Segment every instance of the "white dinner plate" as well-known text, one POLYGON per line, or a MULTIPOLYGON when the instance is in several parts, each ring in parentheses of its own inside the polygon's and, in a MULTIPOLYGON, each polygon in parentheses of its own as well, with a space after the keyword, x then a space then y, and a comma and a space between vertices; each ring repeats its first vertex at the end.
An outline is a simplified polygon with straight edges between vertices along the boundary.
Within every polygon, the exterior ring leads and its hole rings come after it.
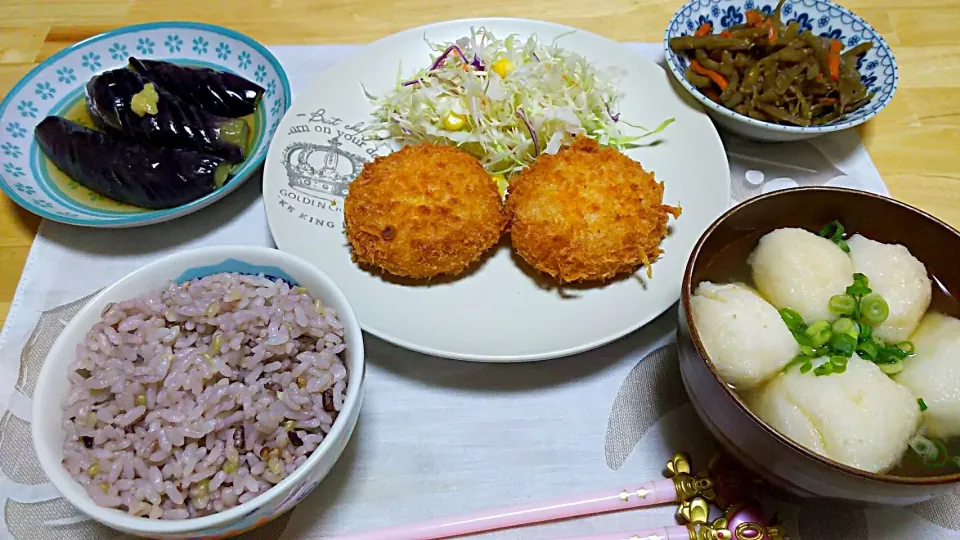
POLYGON ((359 132, 372 121, 373 107, 360 85, 376 96, 394 88, 399 65, 406 77, 432 61, 424 36, 435 42, 449 42, 470 34, 470 28, 484 26, 498 36, 535 34, 546 43, 575 29, 551 23, 516 19, 473 19, 438 23, 407 30, 370 44, 320 75, 307 88, 300 90, 271 144, 265 165, 263 195, 270 228, 279 248, 310 261, 332 277, 348 296, 364 330, 400 346, 440 357, 491 362, 513 362, 556 358, 592 349, 619 338, 654 319, 678 299, 686 260, 701 232, 727 208, 730 197, 729 167, 722 143, 712 123, 696 104, 683 100, 671 85, 667 73, 653 62, 611 40, 579 30, 559 38, 558 45, 581 54, 598 67, 616 67, 624 72, 619 85, 625 96, 620 103, 621 118, 635 124, 651 127, 672 116, 677 120, 659 136, 661 143, 626 152, 665 183, 664 204, 681 205, 683 212, 663 242, 664 255, 653 264, 653 279, 647 279, 643 268, 630 277, 592 288, 574 287, 559 290, 520 268, 512 255, 507 236, 479 269, 460 278, 439 280, 429 285, 410 284, 369 272, 353 264, 343 230, 343 198, 352 179, 373 156, 389 153, 392 147, 365 140, 359 132))

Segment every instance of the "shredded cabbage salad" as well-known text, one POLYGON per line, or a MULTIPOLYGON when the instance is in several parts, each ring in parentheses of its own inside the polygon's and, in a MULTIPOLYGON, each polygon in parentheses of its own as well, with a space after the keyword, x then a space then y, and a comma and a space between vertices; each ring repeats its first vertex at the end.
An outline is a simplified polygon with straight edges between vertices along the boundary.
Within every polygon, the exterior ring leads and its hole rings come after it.
POLYGON ((530 164, 543 152, 552 154, 571 142, 574 135, 585 135, 621 151, 643 138, 661 131, 674 120, 670 118, 651 131, 622 120, 616 106, 621 96, 616 85, 620 74, 613 69, 598 70, 581 55, 563 49, 556 45, 557 38, 549 45, 540 44, 535 34, 524 40, 513 34, 501 39, 482 27, 453 43, 427 43, 433 51, 431 64, 407 79, 399 72, 396 87, 381 97, 366 95, 375 105, 375 123, 370 126, 368 137, 381 140, 393 139, 401 143, 429 142, 455 145, 477 157, 489 173, 505 184, 505 178, 530 164), (639 134, 626 134, 621 126, 639 130, 639 134))

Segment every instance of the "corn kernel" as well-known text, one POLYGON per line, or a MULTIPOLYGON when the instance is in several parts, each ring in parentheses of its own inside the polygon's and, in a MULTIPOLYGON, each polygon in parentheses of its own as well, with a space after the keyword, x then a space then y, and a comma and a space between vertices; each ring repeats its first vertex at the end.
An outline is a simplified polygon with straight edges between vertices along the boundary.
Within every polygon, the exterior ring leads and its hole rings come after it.
POLYGON ((100 482, 98 485, 101 490, 106 494, 109 490, 110 485, 106 482, 100 482))
POLYGON ((88 469, 88 473, 91 477, 95 477, 99 473, 101 469, 99 461, 97 461, 92 464, 88 469))
POLYGON ((288 420, 283 423, 283 427, 286 431, 290 431, 294 429, 295 427, 295 421, 293 420, 288 420))
POLYGON ((136 396, 135 400, 135 404, 138 406, 146 406, 147 402, 147 398, 145 394, 140 394, 136 396))
POLYGON ((501 197, 504 197, 506 193, 508 187, 508 183, 504 175, 500 174, 492 175, 492 178, 497 187, 499 193, 501 197))
POLYGON ((457 131, 464 128, 466 125, 466 116, 453 112, 449 112, 442 122, 445 129, 452 131, 457 131))
POLYGON ((515 69, 514 64, 507 58, 501 58, 492 64, 491 69, 496 73, 502 78, 506 78, 509 73, 515 69))

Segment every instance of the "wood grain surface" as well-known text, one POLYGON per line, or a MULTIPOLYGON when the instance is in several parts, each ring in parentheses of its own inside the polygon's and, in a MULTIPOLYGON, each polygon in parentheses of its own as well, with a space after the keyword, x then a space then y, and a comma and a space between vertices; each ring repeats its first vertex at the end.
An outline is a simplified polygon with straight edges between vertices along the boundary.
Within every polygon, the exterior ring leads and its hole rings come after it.
MULTIPOLYGON (((621 41, 660 41, 669 18, 684 3, 680 0, 548 0, 544 1, 496 0, 461 2, 431 0, 0 0, 0 90, 4 95, 29 70, 51 54, 79 40, 125 25, 162 20, 194 20, 227 26, 267 44, 365 43, 406 28, 442 20, 487 16, 528 17, 576 26, 621 41)), ((960 228, 960 46, 955 30, 960 26, 960 0, 845 0, 843 4, 869 21, 892 46, 900 68, 901 83, 897 96, 883 113, 858 130, 877 167, 896 198, 921 208, 960 228)), ((0 322, 4 321, 40 220, 0 194, 0 322)))

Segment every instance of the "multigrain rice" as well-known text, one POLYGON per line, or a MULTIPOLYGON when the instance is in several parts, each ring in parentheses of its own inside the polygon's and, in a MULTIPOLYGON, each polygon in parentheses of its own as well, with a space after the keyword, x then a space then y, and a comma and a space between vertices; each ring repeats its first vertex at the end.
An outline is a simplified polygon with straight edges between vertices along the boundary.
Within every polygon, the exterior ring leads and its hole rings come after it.
POLYGON ((345 347, 343 326, 334 310, 298 287, 262 276, 221 273, 180 284, 170 283, 165 289, 105 307, 101 320, 86 335, 69 370, 70 391, 63 403, 65 438, 63 464, 98 504, 155 519, 183 519, 211 514, 244 503, 272 487, 302 464, 328 433, 344 403, 348 374, 340 355, 345 347))

